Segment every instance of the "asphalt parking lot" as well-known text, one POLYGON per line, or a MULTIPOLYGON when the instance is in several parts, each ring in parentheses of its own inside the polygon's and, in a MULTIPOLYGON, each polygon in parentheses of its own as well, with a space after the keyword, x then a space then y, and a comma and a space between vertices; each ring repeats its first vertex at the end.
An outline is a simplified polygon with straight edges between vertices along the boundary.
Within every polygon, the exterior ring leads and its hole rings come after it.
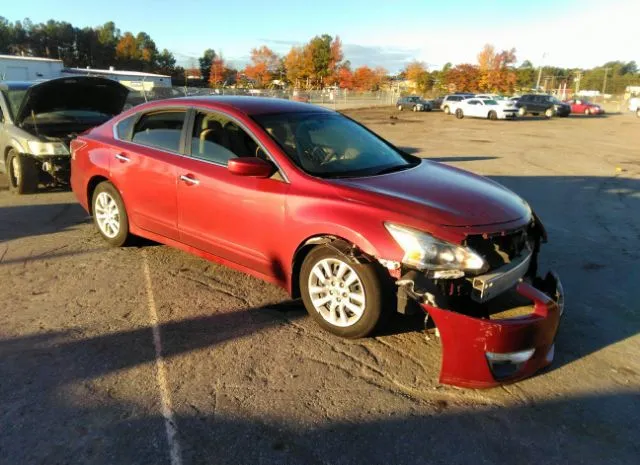
MULTIPOLYGON (((0 464, 336 464, 507 463, 530 464, 635 464, 640 456, 640 300, 637 293, 640 280, 640 120, 628 115, 619 115, 496 122, 448 117, 440 113, 410 113, 381 108, 345 112, 407 151, 492 177, 526 198, 544 221, 551 241, 544 247, 541 266, 554 268, 562 278, 568 302, 556 346, 556 361, 550 369, 518 384, 482 391, 457 389, 437 384, 441 350, 437 337, 423 333, 421 318, 394 318, 384 335, 355 341, 342 340, 321 331, 309 318, 299 302, 289 302, 285 293, 274 286, 153 242, 122 249, 107 248, 70 192, 47 192, 18 197, 10 194, 3 183, 0 198, 0 464)), ((247 219, 247 227, 259 226, 259 219, 247 219)))

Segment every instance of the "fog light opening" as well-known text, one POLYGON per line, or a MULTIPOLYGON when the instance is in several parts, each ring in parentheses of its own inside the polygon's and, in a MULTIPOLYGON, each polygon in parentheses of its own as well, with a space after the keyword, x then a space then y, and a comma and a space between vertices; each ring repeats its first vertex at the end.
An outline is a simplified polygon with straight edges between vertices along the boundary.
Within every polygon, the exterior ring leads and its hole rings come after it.
POLYGON ((498 380, 508 378, 518 373, 524 366, 527 361, 531 359, 535 352, 535 349, 529 349, 521 351, 508 353, 500 353, 486 352, 486 357, 494 378, 498 380))

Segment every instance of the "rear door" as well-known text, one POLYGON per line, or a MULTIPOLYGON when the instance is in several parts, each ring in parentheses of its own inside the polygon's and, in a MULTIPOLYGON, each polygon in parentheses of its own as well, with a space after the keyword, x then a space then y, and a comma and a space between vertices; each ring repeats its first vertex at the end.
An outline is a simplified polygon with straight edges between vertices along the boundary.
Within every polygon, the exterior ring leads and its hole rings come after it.
POLYGON ((123 140, 116 141, 118 145, 110 163, 112 179, 121 193, 130 219, 135 226, 170 239, 179 240, 177 225, 177 204, 176 195, 177 173, 176 163, 182 156, 186 114, 186 109, 174 108, 153 110, 137 116, 131 121, 123 120, 119 126, 126 122, 131 125, 130 130, 121 132, 123 140))
POLYGON ((279 279, 285 279, 281 275, 283 267, 275 258, 283 232, 285 205, 285 198, 289 185, 279 173, 268 179, 234 175, 227 170, 228 159, 239 157, 261 157, 269 159, 264 149, 240 122, 223 113, 207 110, 199 110, 194 113, 185 148, 191 157, 181 159, 177 175, 178 226, 182 242, 230 261, 279 279))

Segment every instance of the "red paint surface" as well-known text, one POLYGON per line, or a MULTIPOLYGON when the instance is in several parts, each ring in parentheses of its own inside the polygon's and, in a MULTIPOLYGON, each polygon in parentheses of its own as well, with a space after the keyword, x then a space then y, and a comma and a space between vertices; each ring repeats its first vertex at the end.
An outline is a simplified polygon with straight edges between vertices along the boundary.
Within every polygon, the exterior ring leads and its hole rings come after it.
POLYGON ((475 318, 451 311, 433 307, 425 304, 423 307, 433 319, 439 331, 442 344, 442 364, 440 376, 440 383, 470 388, 488 388, 515 381, 528 377, 550 364, 546 357, 553 344, 560 318, 560 312, 557 304, 550 297, 525 282, 516 287, 519 293, 533 302, 534 306, 533 313, 522 317, 499 320, 491 320, 475 318), (514 376, 497 381, 492 374, 486 356, 486 352, 505 353, 527 350, 535 347, 534 355, 514 376))

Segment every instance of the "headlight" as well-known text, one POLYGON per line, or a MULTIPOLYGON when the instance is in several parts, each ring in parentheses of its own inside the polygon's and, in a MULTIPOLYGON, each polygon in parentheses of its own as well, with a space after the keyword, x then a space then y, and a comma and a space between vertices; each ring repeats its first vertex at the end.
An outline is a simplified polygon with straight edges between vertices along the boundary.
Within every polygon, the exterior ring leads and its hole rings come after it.
POLYGON ((439 240, 428 234, 414 229, 389 223, 385 223, 386 228, 404 252, 403 263, 417 268, 421 270, 465 270, 482 271, 488 266, 483 258, 469 248, 439 240))
POLYGON ((68 155, 69 151, 65 144, 58 142, 50 142, 32 141, 28 141, 28 146, 30 153, 37 156, 40 155, 68 155))

